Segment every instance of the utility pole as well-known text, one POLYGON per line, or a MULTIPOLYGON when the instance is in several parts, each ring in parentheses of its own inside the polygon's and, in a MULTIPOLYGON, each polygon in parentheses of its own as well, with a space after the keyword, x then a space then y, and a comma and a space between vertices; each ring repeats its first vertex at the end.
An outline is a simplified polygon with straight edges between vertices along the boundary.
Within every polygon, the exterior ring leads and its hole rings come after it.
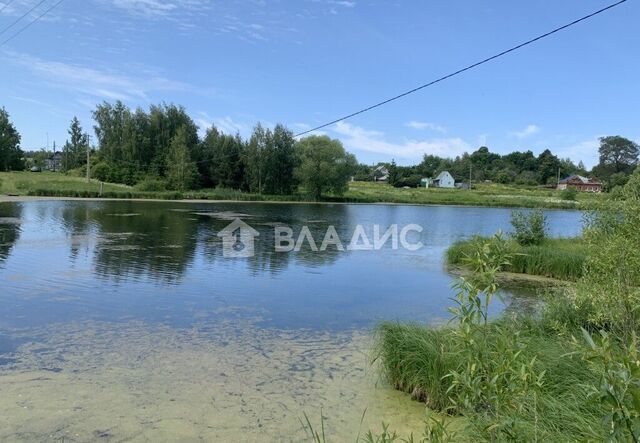
POLYGON ((87 143, 86 150, 86 182, 89 183, 90 181, 90 143, 91 137, 87 132, 86 137, 86 145, 87 143))
POLYGON ((560 181, 560 167, 558 168, 557 181, 557 187, 559 187, 560 181))
POLYGON ((472 163, 470 160, 469 169, 469 189, 473 188, 472 187, 472 163))

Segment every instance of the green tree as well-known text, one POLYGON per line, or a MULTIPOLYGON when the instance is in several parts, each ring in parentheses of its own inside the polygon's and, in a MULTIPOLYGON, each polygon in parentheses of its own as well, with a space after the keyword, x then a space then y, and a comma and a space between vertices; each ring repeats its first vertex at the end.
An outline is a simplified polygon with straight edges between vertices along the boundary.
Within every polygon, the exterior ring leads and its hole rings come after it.
POLYGON ((166 177, 170 188, 181 191, 189 189, 193 187, 196 181, 198 172, 195 164, 192 160, 189 148, 189 130, 185 127, 181 127, 177 131, 170 144, 169 151, 166 157, 167 161, 166 170, 166 177))
POLYGON ((553 183, 557 181, 557 176, 560 166, 561 166, 560 161, 557 156, 553 155, 549 149, 545 149, 537 158, 538 168, 538 179, 539 183, 544 184, 553 183))
POLYGON ((22 158, 23 154, 20 148, 20 135, 10 120, 8 112, 4 108, 0 108, 0 170, 6 171, 23 169, 24 167, 22 158))
POLYGON ((86 163, 86 152, 89 146, 88 137, 83 131, 78 119, 74 116, 72 120, 68 131, 70 138, 63 147, 64 163, 63 167, 67 170, 76 168, 86 163))
POLYGON ((394 159, 392 161, 388 168, 388 183, 393 186, 395 186, 399 181, 401 177, 397 166, 394 159))
POLYGON ((213 126, 208 129, 204 138, 198 147, 196 156, 202 183, 205 187, 215 187, 220 186, 229 188, 238 189, 242 186, 245 164, 243 160, 245 145, 239 135, 232 136, 220 132, 213 126))
POLYGON ((263 193, 265 161, 268 139, 270 136, 270 131, 264 129, 259 122, 255 127, 246 148, 244 176, 243 183, 243 187, 251 192, 263 193))
POLYGON ((609 136, 600 138, 599 157, 600 155, 600 165, 611 168, 612 173, 616 173, 623 172, 630 173, 638 162, 638 157, 640 152, 640 148, 638 144, 630 140, 620 136, 609 136))
POLYGON ((278 194, 287 195, 292 194, 295 190, 297 185, 297 181, 294 175, 294 170, 298 163, 295 147, 295 141, 293 137, 293 133, 278 123, 273 131, 267 133, 267 144, 265 152, 266 156, 264 164, 264 192, 270 194, 278 194))
POLYGON ((296 145, 300 160, 300 164, 296 170, 296 174, 307 191, 318 201, 325 192, 331 192, 337 195, 342 195, 348 188, 348 182, 356 167, 356 161, 354 156, 346 152, 340 141, 326 136, 310 136, 300 140, 296 145))

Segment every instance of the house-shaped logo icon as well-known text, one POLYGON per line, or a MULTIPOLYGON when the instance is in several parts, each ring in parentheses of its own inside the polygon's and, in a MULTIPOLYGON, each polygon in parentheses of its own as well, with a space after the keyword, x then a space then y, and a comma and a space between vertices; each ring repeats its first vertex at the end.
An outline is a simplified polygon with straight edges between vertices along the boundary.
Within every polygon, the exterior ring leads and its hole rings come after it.
POLYGON ((233 258, 242 258, 251 257, 255 254, 254 243, 255 236, 259 236, 259 232, 243 221, 236 217, 233 222, 228 225, 216 235, 222 238, 223 246, 223 256, 233 258))

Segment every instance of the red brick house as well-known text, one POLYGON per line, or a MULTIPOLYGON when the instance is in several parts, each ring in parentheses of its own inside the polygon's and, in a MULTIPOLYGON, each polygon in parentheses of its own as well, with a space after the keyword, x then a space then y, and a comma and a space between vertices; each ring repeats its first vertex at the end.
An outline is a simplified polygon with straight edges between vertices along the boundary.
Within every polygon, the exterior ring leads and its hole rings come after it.
POLYGON ((594 179, 593 179, 578 175, 573 175, 559 181, 556 189, 563 190, 569 188, 574 188, 579 191, 584 192, 594 192, 598 193, 602 191, 602 183, 594 179))

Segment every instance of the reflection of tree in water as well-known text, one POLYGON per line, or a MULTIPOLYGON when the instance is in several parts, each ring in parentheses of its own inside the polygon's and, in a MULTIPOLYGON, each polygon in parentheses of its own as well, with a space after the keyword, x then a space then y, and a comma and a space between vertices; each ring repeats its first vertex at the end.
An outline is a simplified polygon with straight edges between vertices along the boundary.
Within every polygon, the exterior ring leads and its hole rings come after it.
POLYGON ((20 225, 22 213, 22 205, 10 203, 2 203, 0 206, 0 263, 4 262, 9 256, 13 247, 19 238, 20 232, 20 225))
POLYGON ((98 275, 118 280, 124 277, 134 276, 138 277, 146 275, 168 281, 173 281, 182 277, 194 257, 197 245, 197 233, 198 221, 191 214, 169 210, 166 205, 150 203, 138 203, 134 205, 108 204, 92 214, 92 220, 97 224, 99 243, 95 250, 95 270, 98 275))
POLYGON ((89 243, 88 237, 92 230, 93 222, 93 215, 98 204, 94 204, 85 202, 68 202, 63 207, 61 213, 63 229, 67 232, 70 237, 70 257, 72 261, 76 259, 82 246, 88 249, 89 243))
POLYGON ((274 274, 279 273, 286 269, 292 261, 306 267, 319 267, 333 263, 342 255, 349 252, 338 251, 336 247, 331 244, 325 251, 314 251, 306 240, 299 251, 281 252, 275 251, 275 230, 277 226, 290 227, 293 231, 293 240, 297 241, 303 226, 307 226, 319 249, 323 240, 328 227, 334 225, 346 249, 351 236, 352 230, 343 205, 330 206, 324 205, 271 205, 267 211, 261 211, 259 215, 242 219, 260 233, 254 243, 255 254, 248 258, 224 258, 222 252, 222 240, 215 235, 229 224, 231 220, 223 220, 210 217, 202 217, 207 224, 207 234, 203 235, 204 253, 208 260, 212 262, 220 259, 239 260, 246 261, 251 273, 255 275, 267 272, 274 274))

